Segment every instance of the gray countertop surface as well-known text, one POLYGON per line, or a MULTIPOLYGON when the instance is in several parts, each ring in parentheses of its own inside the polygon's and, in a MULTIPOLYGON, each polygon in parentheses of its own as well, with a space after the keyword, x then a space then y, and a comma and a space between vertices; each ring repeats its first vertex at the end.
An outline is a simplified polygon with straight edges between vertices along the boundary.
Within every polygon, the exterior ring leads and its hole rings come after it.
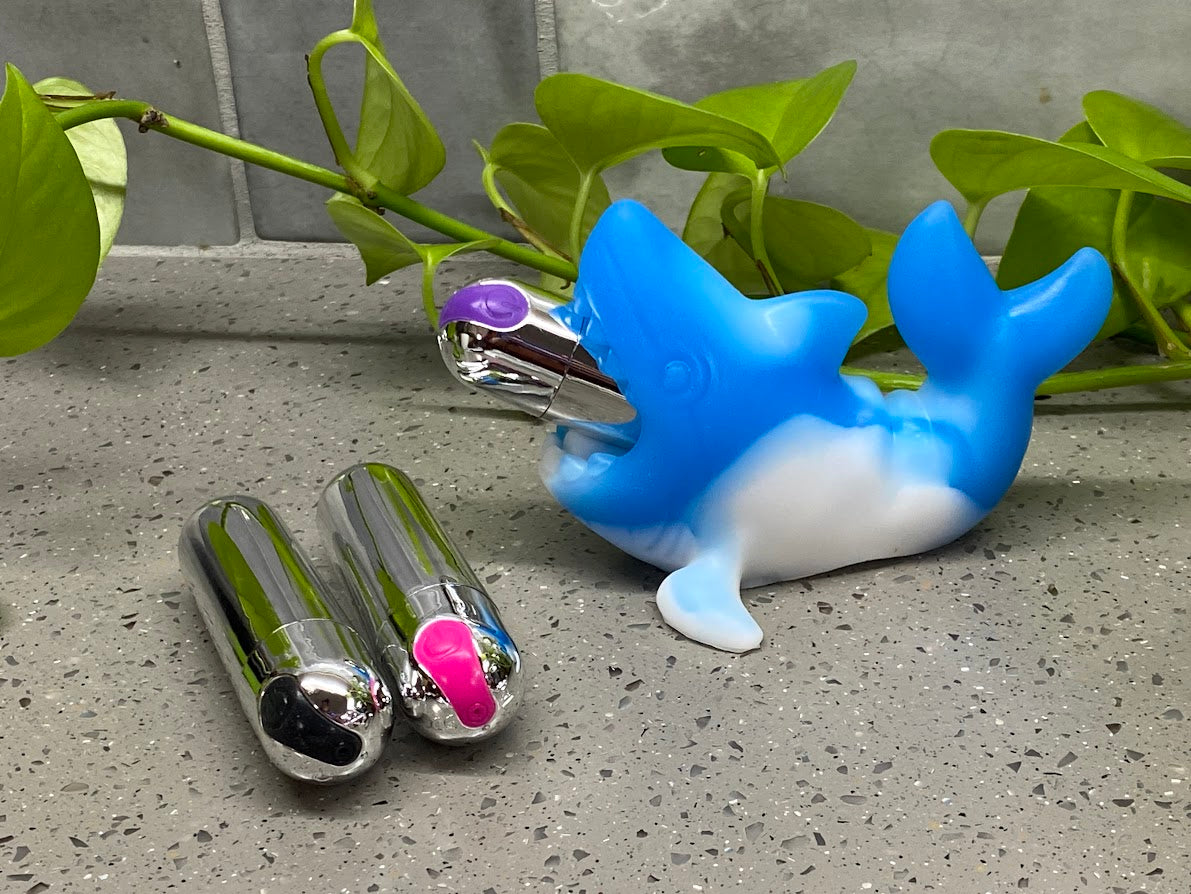
MULTIPOLYGON (((1042 401, 1018 483, 991 516, 956 544, 928 554, 750 591, 745 598, 767 635, 761 650, 731 656, 678 637, 661 623, 652 596, 663 574, 616 551, 556 507, 536 477, 543 430, 449 380, 421 315, 414 272, 364 290, 358 261, 332 256, 301 259, 113 257, 73 326, 45 349, 0 363, 0 786, 0 891, 61 892, 675 891, 822 892, 1191 891, 1191 530, 1191 387, 1183 384, 1042 401), (513 726, 491 743, 452 750, 400 731, 378 768, 347 786, 314 789, 283 778, 264 760, 180 576, 175 546, 182 521, 206 498, 243 491, 269 501, 320 560, 312 510, 323 482, 362 459, 386 460, 408 472, 489 587, 526 659, 526 700, 513 726)), ((479 268, 460 266, 444 275, 443 290, 479 268)))

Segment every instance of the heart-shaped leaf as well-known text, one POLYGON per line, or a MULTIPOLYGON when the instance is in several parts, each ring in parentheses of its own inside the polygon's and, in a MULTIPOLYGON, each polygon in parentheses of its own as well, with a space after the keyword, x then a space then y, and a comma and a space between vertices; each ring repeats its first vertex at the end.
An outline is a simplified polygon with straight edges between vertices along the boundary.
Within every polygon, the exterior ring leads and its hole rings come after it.
POLYGON ((1149 166, 1191 169, 1191 129, 1154 106, 1112 91, 1103 90, 1089 93, 1083 98, 1083 108, 1089 124, 1103 144, 1149 166))
MULTIPOLYGON (((785 291, 814 288, 823 282, 855 267, 868 257, 873 248, 866 230, 844 213, 826 205, 766 195, 763 208, 763 229, 767 253, 785 291)), ((745 197, 728 197, 724 209, 724 224, 736 240, 751 254, 750 223, 750 201, 745 197)))
POLYGON ((1035 186, 1071 186, 1088 188, 1119 189, 1162 196, 1191 203, 1191 187, 1158 172, 1109 147, 1080 143, 1057 143, 1033 137, 996 131, 948 130, 940 133, 931 142, 931 156, 939 170, 970 203, 981 205, 1001 194, 1035 186))
POLYGON ((100 230, 90 186, 69 139, 20 72, 12 65, 6 66, 6 88, 0 103, 0 328, 0 355, 9 356, 35 349, 54 337, 71 321, 92 286, 99 263, 100 230))
POLYGON ((731 195, 734 199, 749 188, 748 180, 736 174, 716 172, 708 175, 689 209, 682 235, 683 240, 697 252, 703 254, 726 236, 723 220, 723 210, 725 202, 731 195))
MULTIPOLYGON (((570 219, 577 200, 581 175, 574 162, 551 132, 538 124, 514 123, 501 128, 485 155, 486 173, 493 176, 524 223, 559 255, 568 244, 570 219)), ((584 213, 581 231, 584 239, 611 200, 602 178, 596 176, 593 181, 584 213)))
POLYGON ((421 262, 423 258, 421 246, 407 238, 375 211, 362 204, 357 198, 337 193, 327 201, 326 206, 329 216, 343 235, 357 247, 366 266, 366 284, 370 285, 389 273, 421 262))
POLYGON ((372 0, 354 0, 353 7, 353 18, 349 29, 366 41, 371 43, 383 51, 383 47, 379 33, 379 29, 372 3, 372 0))
MULTIPOLYGON (((121 221, 125 203, 127 180, 127 158, 125 144, 119 128, 114 120, 102 119, 72 128, 66 134, 75 151, 90 185, 100 227, 100 242, 99 263, 106 257, 113 243, 121 221)), ((79 82, 60 77, 51 77, 38 82, 32 86, 38 94, 89 97, 95 94, 79 82)))
MULTIPOLYGON (((1113 225, 1120 193, 1116 190, 1061 187, 1031 188, 1021 205, 998 269, 997 282, 1004 289, 1014 288, 1036 280, 1056 269, 1081 247, 1094 247, 1107 257, 1113 257, 1113 225)), ((1191 244, 1191 209, 1181 204, 1140 194, 1135 199, 1126 235, 1122 274, 1128 277, 1133 287, 1157 307, 1164 307, 1191 292, 1188 267, 1191 244)), ((1141 316, 1134 301, 1116 289, 1108 316, 1097 337, 1103 339, 1123 332, 1133 326, 1141 316)), ((1060 138, 1062 143, 1098 142, 1098 135, 1085 121, 1060 138)))
POLYGON ((434 127, 385 56, 370 0, 356 0, 351 31, 365 51, 365 74, 358 134, 354 155, 355 164, 401 195, 409 195, 428 185, 445 165, 445 149, 434 127))
POLYGON ((727 198, 737 196, 748 189, 748 181, 734 174, 722 173, 710 173, 706 179, 690 208, 682 236, 684 241, 689 245, 744 294, 752 296, 768 296, 769 291, 755 260, 724 230, 723 209, 727 198))
POLYGON ((889 305, 886 281, 890 262, 899 238, 895 234, 875 229, 865 229, 872 248, 871 254, 855 267, 837 275, 833 280, 832 286, 860 298, 868 309, 868 314, 862 327, 853 342, 858 343, 881 331, 893 327, 893 319, 889 305))
MULTIPOLYGON (((829 123, 848 88, 856 70, 855 61, 846 61, 823 71, 810 78, 746 86, 712 94, 694 103, 694 107, 719 114, 748 126, 767 137, 776 149, 783 165, 805 149, 829 123)), ((732 150, 709 147, 667 148, 663 154, 667 162, 682 169, 739 173, 751 177, 759 167, 732 150)))
POLYGON ((422 285, 423 305, 432 328, 438 322, 434 300, 433 281, 437 266, 453 255, 491 248, 497 239, 478 240, 464 243, 437 244, 421 244, 409 239, 375 211, 351 196, 336 194, 327 201, 326 206, 330 217, 342 234, 357 247, 366 266, 366 284, 371 285, 389 273, 420 263, 424 265, 422 285))
MULTIPOLYGON (((1034 281, 1056 269, 1082 247, 1094 247, 1107 257, 1111 256, 1112 227, 1120 191, 1069 187, 1039 187, 1028 191, 1015 219, 1014 226, 998 267, 997 282, 1002 289, 1012 289, 1034 281)), ((1135 305, 1114 288, 1112 304, 1098 338, 1108 337, 1128 327, 1138 316, 1135 305)), ((1059 143, 1077 143, 1100 144, 1099 138, 1085 120, 1076 125, 1060 138, 1059 143)))
POLYGON ((730 119, 667 97, 579 73, 563 72, 544 79, 535 90, 535 105, 543 123, 558 140, 582 172, 601 171, 650 150, 678 146, 714 146, 740 152, 761 167, 777 166, 782 163, 777 151, 767 138, 753 129, 730 119))
POLYGON ((1122 260, 1123 272, 1135 289, 1150 300, 1155 307, 1164 307, 1191 295, 1191 206, 1155 197, 1143 207, 1136 208, 1127 231, 1126 246, 1122 260))

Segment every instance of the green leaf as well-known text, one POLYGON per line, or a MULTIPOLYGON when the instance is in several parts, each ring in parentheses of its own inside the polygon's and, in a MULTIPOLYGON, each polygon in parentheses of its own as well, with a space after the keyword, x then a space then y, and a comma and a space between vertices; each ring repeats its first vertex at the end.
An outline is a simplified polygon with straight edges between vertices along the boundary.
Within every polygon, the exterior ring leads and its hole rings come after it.
MULTIPOLYGON (((746 86, 713 94, 697 101, 693 106, 737 121, 766 136, 777 150, 782 165, 804 150, 822 131, 833 117, 856 71, 856 62, 846 61, 823 71, 810 78, 746 86)), ((713 147, 681 147, 664 150, 663 156, 671 165, 689 170, 732 172, 750 176, 759 168, 748 159, 732 151, 713 147)))
POLYGON ((770 297, 771 293, 757 263, 740 244, 730 237, 725 237, 704 253, 704 259, 739 290, 743 294, 752 297, 763 298, 770 297))
MULTIPOLYGON (((1112 254, 1113 223, 1119 197, 1119 191, 1064 187, 1048 187, 1031 189, 1024 198, 998 270, 997 285, 1007 289, 1024 285, 1050 273, 1082 247, 1093 247, 1109 258, 1112 254)), ((1191 210, 1183 205, 1143 195, 1136 196, 1126 238, 1123 273, 1141 293, 1161 308, 1191 291, 1188 279, 1188 253, 1191 248, 1191 210)), ((1096 337, 1103 339, 1126 331, 1141 318, 1134 301, 1116 289, 1107 319, 1096 337)), ((1098 135, 1086 121, 1068 131, 1060 142, 1098 141, 1098 135)))
POLYGON ((489 239, 447 244, 420 244, 409 239, 376 212, 351 196, 336 194, 329 199, 326 204, 329 215, 341 233, 357 247, 366 266, 366 284, 371 285, 389 273, 420 263, 424 266, 422 284, 423 305, 430 323, 434 326, 437 320, 434 298, 433 281, 437 266, 453 255, 491 248, 499 240, 489 239))
POLYGON ((539 275, 538 284, 539 289, 548 293, 561 304, 570 301, 573 297, 573 291, 574 285, 573 281, 566 280, 548 273, 543 272, 539 275))
POLYGON ((710 263, 742 293, 752 296, 767 296, 769 291, 755 261, 725 230, 723 219, 723 208, 726 200, 748 189, 748 181, 738 175, 725 173, 709 174, 691 206, 682 235, 682 239, 710 263))
MULTIPOLYGON (((90 185, 100 228, 99 263, 106 257, 113 243, 121 221, 125 202, 127 179, 127 159, 125 143, 115 120, 103 119, 75 127, 66 132, 90 185)), ((95 93, 79 82, 60 77, 51 77, 33 84, 33 90, 40 94, 91 96, 95 93)))
POLYGON ((364 39, 383 51, 383 46, 379 34, 379 30, 371 0, 355 0, 353 7, 353 18, 349 29, 364 39))
POLYGON ((332 220, 343 235, 357 247, 366 266, 366 284, 370 285, 389 273, 420 262, 423 258, 421 246, 408 239, 375 211, 362 204, 357 198, 337 193, 327 201, 326 208, 332 220))
POLYGON ((1164 175, 1110 148, 1086 143, 1057 143, 1037 138, 998 131, 948 130, 938 134, 931 142, 931 156, 940 171, 970 203, 981 205, 1001 194, 1034 186, 1072 186, 1089 188, 1120 189, 1162 196, 1191 203, 1191 187, 1164 175))
POLYGON ((749 188, 748 180, 734 173, 709 173, 696 196, 689 210, 682 235, 683 240, 702 255, 726 236, 723 220, 723 208, 727 199, 749 188))
POLYGON ((1191 294, 1191 207, 1156 197, 1132 216, 1126 238, 1126 247, 1122 261, 1123 271, 1133 286, 1159 308, 1172 304, 1191 294))
POLYGON ((663 96, 578 73, 563 72, 548 77, 539 84, 535 92, 535 104, 542 121, 582 171, 600 171, 647 151, 678 146, 714 146, 740 152, 762 167, 780 166, 781 158, 769 140, 753 129, 730 119, 663 96))
POLYGON ((1101 141, 1109 147, 1149 166, 1191 169, 1191 129, 1154 106, 1112 91, 1103 90, 1089 93, 1084 97, 1083 108, 1089 124, 1101 141))
MULTIPOLYGON (((512 123, 502 128, 495 137, 490 150, 485 153, 486 175, 491 174, 507 196, 518 216, 560 256, 568 243, 570 218, 576 202, 580 181, 580 171, 557 139, 543 126, 525 123, 512 123)), ((597 176, 593 181, 582 223, 582 234, 584 239, 611 201, 604 181, 597 176)))
MULTIPOLYGON (((1038 187, 1028 191, 1015 219, 1014 226, 998 267, 997 282, 1002 289, 1016 288, 1039 279, 1056 269, 1082 247, 1093 247, 1110 258, 1113 224, 1119 191, 1072 187, 1038 187)), ((1139 317, 1133 302, 1125 299, 1116 287, 1106 321, 1097 337, 1105 338, 1124 330, 1139 317)), ((1061 137, 1058 142, 1099 144, 1099 137, 1085 120, 1076 125, 1061 137)))
POLYGON ((100 230, 90 186, 69 139, 20 72, 12 65, 6 66, 6 88, 0 103, 0 232, 0 355, 9 356, 32 350, 51 340, 71 321, 92 286, 99 263, 100 230))
POLYGON ((889 305, 886 282, 889 265, 898 240, 895 234, 875 229, 865 229, 872 247, 871 254, 855 267, 835 276, 832 286, 862 299, 868 309, 868 315, 853 343, 858 343, 881 331, 893 326, 892 314, 889 305))
MULTIPOLYGON (((766 250, 785 291, 812 288, 860 264, 872 252, 872 245, 864 228, 842 212, 821 204, 766 195, 763 212, 763 227, 766 250)), ((730 196, 724 207, 724 224, 736 240, 752 255, 753 251, 749 236, 750 204, 747 198, 730 196)))
POLYGON ((370 0, 356 0, 351 29, 366 53, 365 75, 360 114, 360 122, 354 156, 356 163, 386 186, 403 195, 410 195, 428 185, 445 165, 445 149, 434 127, 386 58, 370 0))

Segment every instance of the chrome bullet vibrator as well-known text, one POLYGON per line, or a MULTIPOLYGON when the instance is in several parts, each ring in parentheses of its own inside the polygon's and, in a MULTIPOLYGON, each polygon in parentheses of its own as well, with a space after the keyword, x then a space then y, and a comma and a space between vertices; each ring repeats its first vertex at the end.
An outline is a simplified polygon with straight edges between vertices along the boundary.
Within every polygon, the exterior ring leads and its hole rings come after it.
POLYGON ((415 729, 428 739, 462 745, 490 737, 513 719, 522 691, 522 659, 495 606, 470 567, 435 518, 409 478, 396 469, 376 462, 355 466, 334 478, 323 492, 318 511, 320 528, 373 642, 374 651, 392 683, 396 700, 415 729))
POLYGON ((379 674, 364 639, 345 620, 345 613, 278 517, 267 505, 251 497, 237 496, 214 500, 198 510, 186 523, 179 544, 180 561, 216 649, 228 673, 243 708, 269 759, 284 773, 299 780, 326 783, 358 777, 378 760, 391 735, 394 713, 389 688, 379 674))

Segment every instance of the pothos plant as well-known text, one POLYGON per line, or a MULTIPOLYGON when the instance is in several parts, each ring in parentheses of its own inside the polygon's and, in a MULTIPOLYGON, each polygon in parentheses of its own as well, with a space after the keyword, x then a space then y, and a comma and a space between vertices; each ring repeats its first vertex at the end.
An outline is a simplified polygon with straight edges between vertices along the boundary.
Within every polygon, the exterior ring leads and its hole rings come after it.
MULTIPOLYGON (((725 90, 690 104, 580 73, 559 73, 541 81, 534 96, 540 123, 511 123, 477 149, 483 159, 482 187, 511 230, 502 237, 430 208, 412 197, 436 177, 446 162, 443 142, 385 55, 370 0, 356 0, 351 25, 320 40, 307 57, 307 74, 314 101, 340 170, 330 170, 188 122, 147 102, 94 93, 78 83, 57 77, 31 85, 9 64, 0 109, 0 354, 11 355, 39 347, 66 327, 88 292, 119 227, 127 174, 124 143, 113 119, 130 119, 140 130, 178 139, 330 189, 327 213, 362 255, 369 284, 400 268, 422 264, 425 313, 434 322, 434 273, 446 258, 463 252, 488 251, 537 271, 541 286, 565 301, 586 235, 612 199, 602 173, 644 153, 659 151, 670 165, 703 175, 687 217, 682 237, 746 294, 759 298, 827 286, 862 298, 869 311, 851 358, 862 356, 879 333, 895 334, 884 287, 896 234, 865 227, 835 208, 772 194, 770 186, 829 123, 850 85, 857 65, 848 60, 809 77, 725 90), (354 141, 348 141, 326 89, 321 65, 328 51, 355 44, 365 51, 360 122, 354 141), (389 222, 388 211, 446 236, 444 243, 415 243, 389 222)), ((1149 338, 1162 356, 1153 362, 1055 375, 1039 391, 1055 393, 1191 377, 1191 188, 1162 170, 1191 168, 1191 130, 1155 108, 1119 94, 1099 90, 1084 97, 1085 119, 1057 141, 997 131, 949 130, 936 135, 929 149, 936 166, 966 201, 965 227, 974 236, 983 210, 998 195, 1028 189, 997 275, 1003 288, 1038 278, 1084 244, 1099 248, 1111 262, 1118 287, 1102 338, 1127 332, 1149 338)), ((920 377, 847 367, 888 387, 916 387, 920 377)))

